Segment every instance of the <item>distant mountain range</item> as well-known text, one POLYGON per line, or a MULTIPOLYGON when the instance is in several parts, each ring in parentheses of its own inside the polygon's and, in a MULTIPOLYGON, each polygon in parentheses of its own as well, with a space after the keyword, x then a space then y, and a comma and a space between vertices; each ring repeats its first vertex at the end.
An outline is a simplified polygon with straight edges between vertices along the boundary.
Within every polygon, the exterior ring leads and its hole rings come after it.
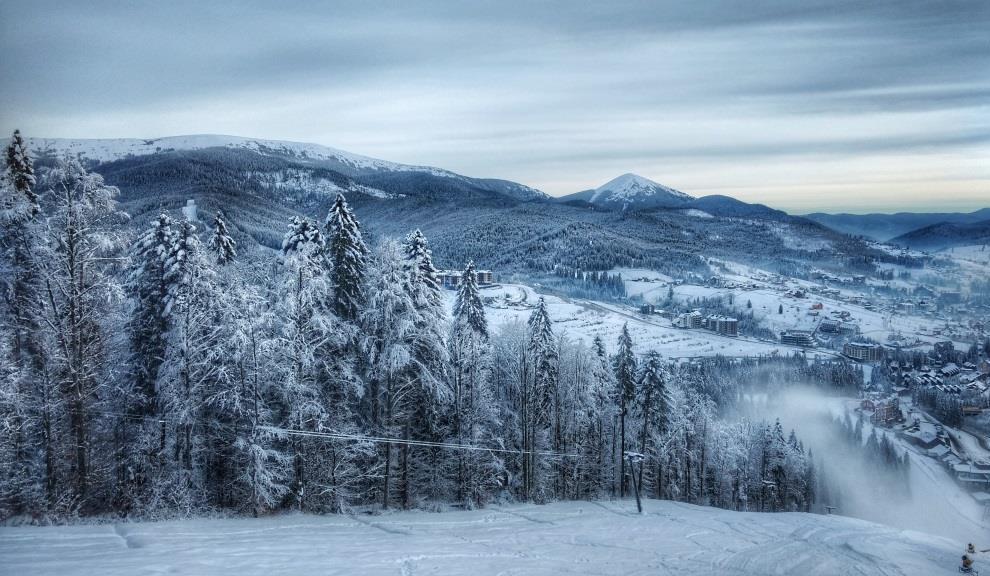
POLYGON ((868 255, 883 260, 887 254, 807 219, 724 196, 695 197, 629 173, 586 193, 556 200, 529 186, 504 180, 467 177, 441 168, 404 165, 318 145, 227 136, 201 135, 151 139, 79 140, 35 139, 30 142, 42 170, 51 165, 54 156, 69 154, 83 160, 121 190, 119 201, 132 217, 129 229, 143 230, 161 209, 177 213, 192 199, 201 214, 223 209, 242 255, 248 260, 261 248, 278 249, 290 218, 301 215, 322 221, 336 192, 344 192, 365 227, 370 241, 382 236, 400 237, 419 227, 427 235, 439 266, 462 266, 469 260, 504 273, 516 271, 532 275, 556 275, 565 270, 606 270, 616 267, 646 267, 674 275, 710 274, 709 257, 746 262, 784 273, 820 267, 841 268, 868 255))
POLYGON ((804 216, 834 230, 849 234, 863 236, 874 240, 885 241, 904 235, 912 231, 942 223, 967 224, 990 219, 990 207, 969 213, 911 213, 905 212, 890 214, 837 214, 815 213, 804 216))
POLYGON ((630 210, 680 209, 693 216, 716 216, 740 218, 764 218, 778 220, 789 217, 785 212, 769 208, 761 204, 751 204, 724 195, 712 195, 698 198, 635 174, 626 173, 594 189, 579 192, 557 198, 558 202, 574 205, 589 205, 600 208, 619 210, 630 210))
POLYGON ((958 246, 990 244, 990 219, 984 221, 969 223, 943 222, 923 227, 892 239, 888 242, 914 249, 929 251, 936 251, 958 246))

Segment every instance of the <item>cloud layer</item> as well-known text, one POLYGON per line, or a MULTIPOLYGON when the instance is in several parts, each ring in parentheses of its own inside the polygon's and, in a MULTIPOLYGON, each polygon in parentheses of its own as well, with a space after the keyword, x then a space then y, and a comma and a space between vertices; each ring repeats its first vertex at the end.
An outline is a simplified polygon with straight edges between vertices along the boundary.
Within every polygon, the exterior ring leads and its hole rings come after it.
POLYGON ((224 3, 36 2, 0 2, 0 128, 42 136, 91 137, 148 137, 193 133, 219 133, 316 142, 395 161, 436 165, 471 175, 510 178, 559 195, 591 187, 629 170, 697 195, 721 193, 794 211, 967 210, 990 204, 990 2, 705 2, 563 2, 224 3))

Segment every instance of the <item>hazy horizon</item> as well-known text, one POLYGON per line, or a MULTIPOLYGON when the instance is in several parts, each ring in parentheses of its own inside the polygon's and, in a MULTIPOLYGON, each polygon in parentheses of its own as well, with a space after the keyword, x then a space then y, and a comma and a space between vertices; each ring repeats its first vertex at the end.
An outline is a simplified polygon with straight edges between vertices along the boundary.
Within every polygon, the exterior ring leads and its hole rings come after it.
POLYGON ((0 46, 3 50, 0 131, 20 128, 27 136, 75 138, 151 137, 211 133, 316 143, 390 161, 442 167, 465 175, 513 180, 559 196, 591 188, 629 171, 696 196, 722 194, 799 214, 814 212, 968 212, 990 205, 990 58, 985 32, 990 26, 990 4, 905 2, 863 6, 816 2, 764 2, 739 14, 732 4, 620 3, 597 5, 506 3, 464 6, 434 3, 368 5, 346 2, 328 4, 176 3, 136 6, 109 1, 79 5, 39 1, 26 5, 0 4, 0 46))

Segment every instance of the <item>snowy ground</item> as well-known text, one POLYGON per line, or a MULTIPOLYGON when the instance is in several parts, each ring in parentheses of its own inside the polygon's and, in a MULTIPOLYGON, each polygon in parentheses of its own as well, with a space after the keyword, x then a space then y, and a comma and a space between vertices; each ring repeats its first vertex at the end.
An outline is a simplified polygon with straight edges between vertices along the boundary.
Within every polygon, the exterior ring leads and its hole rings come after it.
MULTIPOLYGON (((731 356, 754 356, 776 352, 786 354, 803 349, 742 337, 735 338, 722 336, 706 330, 689 330, 674 328, 670 321, 657 316, 645 317, 629 307, 579 299, 567 299, 552 295, 544 295, 555 332, 590 344, 595 336, 601 336, 609 350, 614 349, 623 325, 628 323, 637 353, 655 350, 670 358, 683 358, 720 355, 731 356)), ((524 285, 505 284, 481 290, 485 298, 495 298, 496 302, 485 307, 490 325, 496 328, 518 322, 524 325, 540 295, 532 288, 524 285)), ((448 303, 452 308, 455 292, 448 291, 448 303)))
POLYGON ((969 262, 978 265, 986 265, 990 264, 990 248, 984 245, 972 245, 968 246, 962 246, 945 249, 937 254, 949 257, 957 261, 969 262))
POLYGON ((291 515, 260 519, 197 520, 88 526, 0 528, 0 570, 3 574, 132 576, 142 574, 291 575, 539 574, 762 575, 878 575, 933 576, 955 574, 963 544, 946 538, 895 529, 850 518, 793 513, 769 514, 733 512, 670 502, 646 501, 646 515, 633 514, 633 501, 600 503, 576 502, 543 506, 517 505, 476 511, 442 513, 410 512, 364 517, 291 515))
MULTIPOLYGON (((870 296, 870 286, 839 285, 840 296, 836 298, 808 292, 820 284, 803 280, 780 277, 764 270, 736 262, 711 260, 721 266, 720 277, 732 286, 717 287, 688 284, 673 286, 673 298, 681 304, 690 304, 700 298, 718 298, 733 308, 739 316, 752 314, 761 325, 775 332, 794 329, 813 331, 824 318, 839 319, 839 313, 849 313, 845 320, 858 326, 862 334, 882 342, 892 335, 900 334, 927 344, 944 339, 935 332, 944 327, 946 322, 916 314, 869 309, 852 301, 858 298, 877 304, 885 304, 882 299, 870 296), (807 298, 797 298, 787 295, 788 291, 796 289, 808 291, 807 298), (812 309, 815 304, 821 304, 821 309, 812 309)), ((622 274, 627 292, 630 296, 641 296, 645 302, 663 304, 670 290, 669 277, 647 270, 619 268, 611 272, 622 274)), ((889 284, 912 288, 917 284, 892 279, 889 284)), ((971 251, 979 256, 986 253, 971 251)))

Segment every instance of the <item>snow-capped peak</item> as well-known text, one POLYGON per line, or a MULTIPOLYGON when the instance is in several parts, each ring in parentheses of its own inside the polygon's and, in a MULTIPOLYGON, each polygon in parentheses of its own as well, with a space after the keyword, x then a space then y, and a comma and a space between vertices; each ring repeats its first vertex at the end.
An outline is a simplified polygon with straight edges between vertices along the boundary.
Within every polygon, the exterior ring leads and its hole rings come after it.
POLYGON ((640 202, 653 203, 670 200, 676 203, 681 203, 694 199, 689 195, 632 173, 626 173, 596 188, 590 200, 591 203, 609 202, 634 203, 640 202))

